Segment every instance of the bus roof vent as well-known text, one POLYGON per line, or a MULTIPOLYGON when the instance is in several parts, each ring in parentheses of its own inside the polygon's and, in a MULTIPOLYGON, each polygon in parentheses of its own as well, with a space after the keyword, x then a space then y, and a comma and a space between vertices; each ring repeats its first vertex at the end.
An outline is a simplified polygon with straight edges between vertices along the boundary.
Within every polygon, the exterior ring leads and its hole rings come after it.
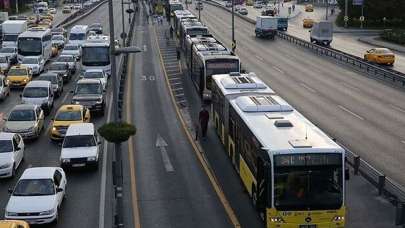
POLYGON ((274 125, 279 128, 293 127, 293 125, 289 120, 285 119, 279 119, 274 121, 274 125))
POLYGON ((310 148, 312 147, 311 143, 307 140, 303 139, 298 139, 294 140, 289 140, 289 143, 292 147, 297 148, 310 148))
POLYGON ((243 96, 236 98, 236 102, 240 109, 245 112, 286 112, 293 111, 293 108, 287 103, 279 97, 278 96, 262 95, 257 95, 255 96, 243 96))
POLYGON ((257 78, 256 77, 252 77, 248 75, 240 75, 239 73, 235 72, 232 75, 230 74, 231 77, 224 78, 221 80, 221 84, 227 89, 266 89, 267 87, 264 83, 257 78))

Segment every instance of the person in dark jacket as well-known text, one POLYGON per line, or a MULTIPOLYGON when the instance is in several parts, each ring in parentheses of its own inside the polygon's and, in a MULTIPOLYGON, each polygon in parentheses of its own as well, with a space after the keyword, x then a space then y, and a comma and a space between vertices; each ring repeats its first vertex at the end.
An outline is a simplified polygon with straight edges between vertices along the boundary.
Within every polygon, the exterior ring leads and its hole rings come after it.
POLYGON ((206 138, 207 130, 209 119, 209 113, 205 106, 202 106, 202 108, 200 112, 199 113, 199 121, 202 133, 202 138, 206 138))

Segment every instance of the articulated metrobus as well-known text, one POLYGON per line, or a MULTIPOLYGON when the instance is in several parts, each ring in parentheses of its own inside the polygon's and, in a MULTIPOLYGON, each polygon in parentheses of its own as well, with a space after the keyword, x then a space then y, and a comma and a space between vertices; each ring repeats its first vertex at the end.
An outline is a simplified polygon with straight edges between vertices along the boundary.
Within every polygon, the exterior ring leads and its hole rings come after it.
POLYGON ((191 67, 191 59, 193 47, 196 44, 206 42, 210 43, 214 43, 218 42, 213 36, 212 34, 206 34, 208 35, 203 35, 193 36, 187 35, 186 37, 184 53, 185 57, 186 64, 189 70, 191 67))
POLYGON ((232 72, 240 72, 240 61, 239 57, 235 55, 219 42, 211 43, 208 42, 204 43, 197 43, 193 45, 192 50, 190 68, 189 68, 192 81, 200 96, 204 100, 211 100, 211 83, 212 75, 219 74, 226 74, 232 72))
POLYGON ((209 32, 208 27, 203 25, 202 23, 197 21, 198 22, 192 21, 193 22, 186 21, 181 24, 181 27, 179 39, 180 45, 179 45, 184 51, 187 37, 187 35, 192 36, 205 35, 209 34, 209 32))
POLYGON ((179 36, 180 32, 181 26, 182 21, 184 20, 195 19, 193 20, 198 21, 197 19, 190 11, 186 10, 177 10, 179 11, 175 11, 174 15, 171 20, 171 24, 173 28, 176 35, 179 36))
POLYGON ((174 15, 174 11, 179 10, 183 10, 184 8, 181 2, 175 0, 171 0, 170 2, 169 0, 169 8, 170 16, 173 17, 174 15))
POLYGON ((89 36, 85 43, 82 46, 81 68, 83 72, 88 69, 103 69, 107 74, 111 74, 110 51, 110 37, 102 35, 97 35, 95 36, 89 36))
POLYGON ((32 28, 22 33, 18 36, 18 40, 17 44, 18 50, 17 49, 18 55, 18 61, 21 62, 24 57, 31 56, 41 56, 46 63, 51 57, 52 48, 51 37, 52 37, 50 29, 36 28, 32 28))
MULTIPOLYGON (((345 151, 318 128, 277 95, 257 95, 244 95, 226 98, 229 105, 229 111, 227 115, 222 111, 222 117, 228 129, 226 150, 247 191, 251 198, 254 206, 264 220, 267 228, 285 228, 296 227, 305 228, 328 227, 343 228, 345 224, 345 167, 344 163, 345 151)), ((222 80, 215 80, 216 84, 222 80)))
POLYGON ((229 127, 226 116, 229 116, 229 112, 230 100, 243 95, 273 95, 276 93, 252 72, 246 74, 242 74, 237 72, 231 72, 233 73, 226 74, 212 75, 212 107, 213 119, 215 128, 218 135, 224 145, 228 145, 228 138, 227 136, 229 131, 228 127, 229 127))

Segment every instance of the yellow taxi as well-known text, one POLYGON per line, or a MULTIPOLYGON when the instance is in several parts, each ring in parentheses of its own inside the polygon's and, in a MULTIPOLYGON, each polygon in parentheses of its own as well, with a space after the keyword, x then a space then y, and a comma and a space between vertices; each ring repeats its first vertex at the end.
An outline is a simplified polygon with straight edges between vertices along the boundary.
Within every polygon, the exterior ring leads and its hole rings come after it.
POLYGON ((305 5, 305 11, 308 12, 313 12, 314 10, 314 8, 312 4, 309 4, 305 5))
POLYGON ((253 0, 247 0, 246 2, 246 6, 253 6, 254 4, 253 0))
POLYGON ((55 141, 62 140, 65 136, 67 130, 70 124, 75 123, 86 123, 90 122, 90 110, 81 105, 64 105, 60 107, 55 116, 52 123, 52 127, 50 131, 50 138, 55 141))
POLYGON ((0 220, 0 228, 28 228, 30 227, 28 223, 24 221, 20 220, 0 220))
POLYGON ((50 14, 44 14, 46 15, 42 15, 41 14, 40 19, 46 19, 53 20, 54 18, 54 16, 50 14))
POLYGON ((368 61, 380 64, 393 65, 395 61, 395 55, 392 51, 387 48, 373 48, 371 49, 366 51, 365 55, 364 53, 364 58, 367 62, 368 61))
POLYGON ((303 27, 306 28, 312 28, 315 21, 313 19, 309 18, 305 18, 304 20, 303 18, 303 27))
POLYGON ((25 87, 26 84, 32 80, 32 72, 30 68, 24 66, 18 65, 17 65, 10 68, 7 74, 7 81, 11 88, 12 87, 25 87))

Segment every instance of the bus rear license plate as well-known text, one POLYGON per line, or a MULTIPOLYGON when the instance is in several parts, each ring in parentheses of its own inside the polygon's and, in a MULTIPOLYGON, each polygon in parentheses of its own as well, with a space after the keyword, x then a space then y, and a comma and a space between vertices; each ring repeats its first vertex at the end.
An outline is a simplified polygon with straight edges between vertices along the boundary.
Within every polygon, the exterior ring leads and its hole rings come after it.
POLYGON ((299 228, 316 228, 316 225, 300 225, 299 228))

